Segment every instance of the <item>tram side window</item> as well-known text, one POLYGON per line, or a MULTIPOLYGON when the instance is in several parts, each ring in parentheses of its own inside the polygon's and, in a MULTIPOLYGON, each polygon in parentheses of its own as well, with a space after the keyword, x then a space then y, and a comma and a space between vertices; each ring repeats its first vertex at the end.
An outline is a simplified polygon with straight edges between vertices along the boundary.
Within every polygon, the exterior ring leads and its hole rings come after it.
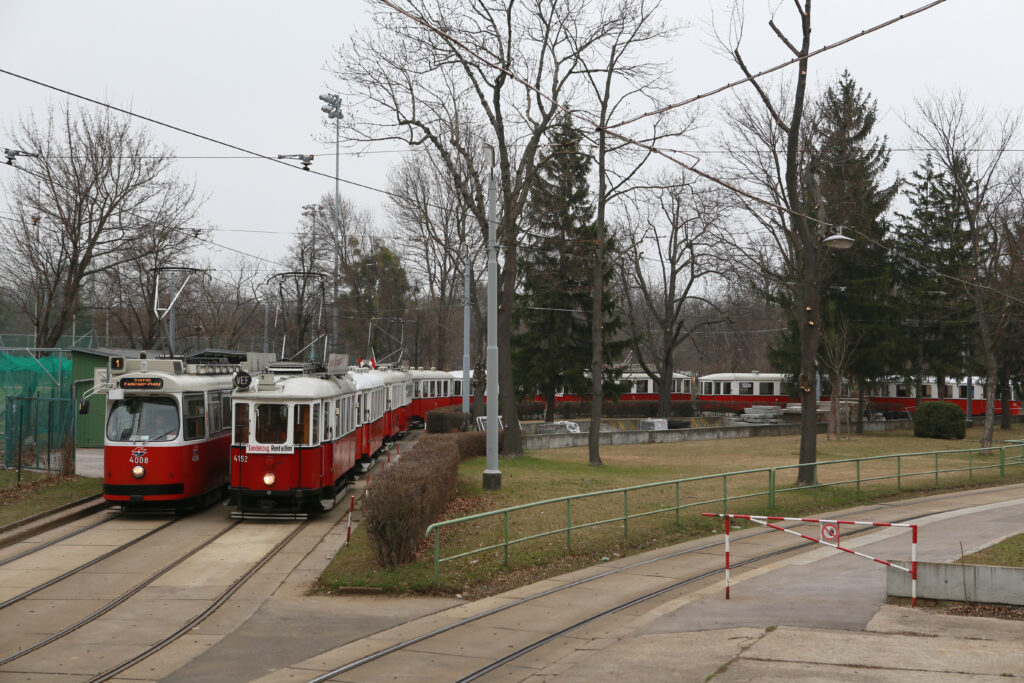
POLYGON ((318 442, 320 419, 319 421, 320 408, 320 404, 318 402, 312 406, 312 426, 311 435, 308 440, 303 442, 304 443, 314 444, 318 442))
POLYGON ((225 430, 230 429, 230 424, 228 424, 229 417, 231 413, 231 406, 230 391, 225 391, 220 393, 221 413, 224 423, 222 427, 225 430))
POLYGON ((754 382, 740 381, 738 384, 738 395, 754 395, 754 382))
POLYGON ((332 440, 332 422, 330 408, 332 407, 330 402, 325 401, 322 405, 323 425, 323 431, 321 440, 325 442, 332 440))
POLYGON ((713 384, 710 382, 701 382, 702 389, 701 394, 708 395, 712 394, 713 388, 713 384))
POLYGON ((295 409, 293 427, 293 440, 296 445, 308 445, 310 442, 310 409, 309 405, 296 405, 295 409))
POLYGON ((205 411, 205 396, 201 393, 191 393, 183 395, 183 406, 185 426, 185 440, 197 440, 205 437, 206 418, 205 411))
POLYGON ((774 382, 759 382, 759 395, 765 396, 768 395, 774 395, 774 382))
POLYGON ((214 434, 220 431, 222 422, 218 392, 209 392, 207 395, 207 402, 209 414, 209 423, 210 433, 214 434))
POLYGON ((906 385, 902 384, 896 384, 896 397, 908 397, 909 393, 906 385))
POLYGON ((923 398, 932 398, 932 386, 928 384, 924 384, 919 386, 919 395, 923 398))
POLYGON ((335 399, 334 403, 335 419, 335 438, 344 434, 342 426, 342 417, 341 407, 342 403, 341 399, 335 399))
POLYGON ((234 432, 233 443, 238 444, 247 444, 249 441, 249 403, 236 403, 234 415, 234 432))

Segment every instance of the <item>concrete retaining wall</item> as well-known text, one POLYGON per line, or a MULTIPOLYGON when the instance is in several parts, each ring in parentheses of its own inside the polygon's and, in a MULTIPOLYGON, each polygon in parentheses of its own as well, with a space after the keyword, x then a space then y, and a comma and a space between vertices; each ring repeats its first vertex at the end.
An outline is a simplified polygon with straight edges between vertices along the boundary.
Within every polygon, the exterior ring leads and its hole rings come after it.
MULTIPOLYGON (((1024 605, 1024 568, 918 562, 917 598, 966 602, 993 603, 1012 605, 1024 605)), ((911 579, 909 573, 889 567, 887 571, 887 595, 894 597, 911 597, 911 579)), ((895 562, 903 566, 910 566, 905 562, 895 562)))
MULTIPOLYGON (((755 425, 694 428, 675 430, 602 432, 600 440, 601 445, 629 445, 724 439, 746 438, 758 436, 771 436, 798 435, 800 431, 800 424, 781 424, 779 425, 755 425)), ((525 449, 530 450, 587 446, 589 434, 585 432, 577 434, 524 435, 525 449)), ((864 422, 865 432, 878 432, 912 428, 912 420, 896 420, 880 422, 864 422)), ((828 429, 826 423, 819 423, 818 428, 819 433, 825 433, 828 429)))

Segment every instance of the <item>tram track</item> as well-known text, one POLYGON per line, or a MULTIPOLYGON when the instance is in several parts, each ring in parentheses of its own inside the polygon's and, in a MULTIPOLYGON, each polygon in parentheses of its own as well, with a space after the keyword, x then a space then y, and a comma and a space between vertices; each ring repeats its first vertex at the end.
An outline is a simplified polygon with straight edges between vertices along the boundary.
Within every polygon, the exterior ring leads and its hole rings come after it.
POLYGON ((90 683, 97 683, 109 680, 145 660, 180 638, 211 616, 241 588, 310 524, 309 520, 300 522, 290 533, 270 550, 252 567, 238 578, 227 588, 205 609, 173 632, 147 648, 143 651, 112 668, 88 679, 90 683))
MULTIPOLYGON (((574 581, 519 599, 400 642, 310 679, 307 683, 322 683, 430 639, 536 600, 644 566, 723 546, 725 540, 715 541, 632 563, 574 581)), ((566 634, 606 617, 700 581, 724 574, 724 567, 717 567, 682 579, 604 609, 534 641, 457 680, 461 681, 473 681, 504 666, 566 634)), ((805 541, 730 563, 733 568, 746 566, 809 548, 817 543, 805 541)), ((922 504, 922 499, 917 498, 877 504, 857 509, 856 516, 880 510, 896 510, 922 504)), ((945 494, 929 500, 952 500, 978 494, 978 489, 945 494)), ((913 515, 885 520, 891 523, 904 523, 934 512, 920 512, 913 515)), ((774 533, 767 529, 748 529, 749 533, 743 536, 743 540, 774 533)), ((869 527, 845 532, 846 537, 877 531, 869 527)), ((1013 485, 1013 488, 1024 489, 1024 485, 1013 485)), ((800 527, 803 523, 797 523, 788 528, 800 527)))
POLYGON ((0 560, 0 567, 19 559, 23 558, 75 536, 121 517, 122 513, 119 512, 112 516, 106 517, 86 526, 78 528, 58 537, 36 545, 17 554, 0 560))
POLYGON ((49 580, 0 603, 0 610, 15 604, 39 592, 71 577, 93 566, 118 554, 144 540, 151 537, 170 526, 180 521, 180 517, 168 521, 113 549, 96 557, 49 580))
POLYGON ((62 638, 99 618, 137 594, 163 576, 223 536, 241 522, 237 521, 170 563, 143 581, 137 584, 110 602, 81 619, 50 636, 13 654, 0 658, 1 667, 62 638))

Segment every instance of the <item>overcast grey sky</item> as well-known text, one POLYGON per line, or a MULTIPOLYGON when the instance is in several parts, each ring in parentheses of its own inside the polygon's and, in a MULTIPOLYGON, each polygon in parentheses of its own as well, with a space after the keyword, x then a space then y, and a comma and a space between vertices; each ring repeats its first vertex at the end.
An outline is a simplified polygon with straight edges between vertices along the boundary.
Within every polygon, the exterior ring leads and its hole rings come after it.
MULTIPOLYGON (((0 68, 266 154, 316 153, 315 169, 333 174, 333 147, 313 142, 324 121, 317 96, 333 83, 323 66, 355 27, 366 24, 366 3, 356 0, 294 2, 193 0, 155 3, 136 0, 0 0, 0 68)), ((1024 6, 1020 0, 952 0, 814 60, 809 71, 816 91, 846 68, 878 100, 883 127, 897 148, 907 141, 900 114, 913 111, 913 98, 932 90, 965 89, 978 104, 995 108, 1020 106, 1019 73, 1024 6)), ((334 181, 258 159, 182 159, 178 168, 207 197, 202 219, 219 229, 212 238, 220 244, 271 259, 281 256, 304 204, 315 202, 324 192, 333 192, 334 181)), ((704 25, 714 7, 720 12, 725 0, 665 0, 667 10, 691 25, 666 52, 676 67, 675 81, 682 99, 739 78, 736 67, 711 51, 704 25)), ((815 0, 812 47, 818 48, 925 4, 926 0, 815 0)), ((792 25, 791 2, 749 0, 746 33, 748 63, 756 72, 790 57, 765 24, 769 8, 780 6, 778 15, 792 25)), ((48 105, 64 101, 59 94, 0 73, 0 146, 10 146, 9 127, 31 111, 42 117, 48 105)), ((341 177, 385 188, 387 168, 400 155, 389 152, 342 158, 341 177)), ((234 155, 230 150, 154 126, 152 134, 182 157, 234 155)), ((343 185, 341 192, 384 222, 383 195, 343 185)), ((895 162, 904 168, 912 164, 908 154, 898 152, 895 162)), ((17 171, 0 164, 0 181, 17 171)), ((220 262, 226 252, 210 254, 220 262)))

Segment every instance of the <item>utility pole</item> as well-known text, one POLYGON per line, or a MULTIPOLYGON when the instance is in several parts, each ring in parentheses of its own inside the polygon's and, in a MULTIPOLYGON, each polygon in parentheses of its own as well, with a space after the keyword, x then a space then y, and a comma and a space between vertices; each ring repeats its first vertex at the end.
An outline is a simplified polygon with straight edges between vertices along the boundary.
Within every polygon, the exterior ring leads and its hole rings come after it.
POLYGON ((336 128, 336 166, 335 175, 334 246, 333 273, 332 322, 331 352, 338 353, 338 307, 339 253, 340 219, 340 197, 339 188, 340 166, 340 139, 341 101, 340 96, 333 94, 320 94, 319 99, 327 104, 320 108, 331 118, 335 120, 336 128))
POLYGON ((470 412, 469 400, 470 380, 470 258, 468 248, 465 255, 464 268, 464 314, 463 318, 464 338, 462 382, 462 410, 465 414, 470 412))
POLYGON ((498 384, 499 360, 497 341, 497 301, 496 188, 496 181, 494 173, 494 147, 488 147, 489 167, 488 188, 488 261, 487 312, 487 378, 486 401, 486 465, 483 475, 483 490, 499 490, 501 486, 501 473, 498 466, 498 415, 499 389, 498 384))

